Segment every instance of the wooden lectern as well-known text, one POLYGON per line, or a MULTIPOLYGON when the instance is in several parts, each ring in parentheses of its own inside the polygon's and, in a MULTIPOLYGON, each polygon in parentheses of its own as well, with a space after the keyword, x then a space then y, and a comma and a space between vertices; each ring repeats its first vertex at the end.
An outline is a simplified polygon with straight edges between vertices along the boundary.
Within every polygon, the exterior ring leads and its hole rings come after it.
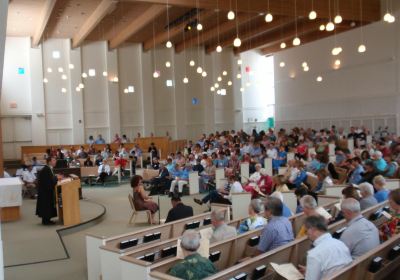
POLYGON ((80 211, 79 196, 79 192, 81 184, 79 179, 74 180, 68 179, 59 182, 56 186, 56 200, 57 210, 59 221, 63 223, 64 226, 68 226, 75 225, 80 223, 80 211))

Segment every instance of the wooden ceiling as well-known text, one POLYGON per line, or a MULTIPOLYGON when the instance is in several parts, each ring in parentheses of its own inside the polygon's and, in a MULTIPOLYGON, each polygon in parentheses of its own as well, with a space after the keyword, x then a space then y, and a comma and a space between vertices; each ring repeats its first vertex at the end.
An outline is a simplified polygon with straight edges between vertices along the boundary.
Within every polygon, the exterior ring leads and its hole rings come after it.
POLYGON ((44 40, 51 38, 71 38, 73 47, 78 47, 88 41, 107 40, 111 49, 133 42, 142 43, 145 51, 165 43, 169 37, 177 53, 199 44, 204 47, 207 53, 214 52, 219 43, 222 47, 233 47, 233 41, 238 34, 242 42, 240 48, 234 48, 234 52, 238 53, 253 49, 260 49, 263 54, 267 55, 280 51, 280 42, 286 42, 287 46, 292 46, 291 41, 295 35, 295 18, 297 23, 297 32, 303 43, 333 35, 334 32, 319 31, 319 26, 326 23, 339 12, 344 21, 335 27, 335 33, 342 32, 354 27, 381 20, 380 0, 229 0, 11 0, 9 6, 7 29, 7 36, 32 36, 32 45, 36 46, 44 40), (184 31, 188 24, 196 24, 197 20, 203 24, 203 30, 199 32, 194 28, 184 31), (308 14, 313 6, 318 16, 316 20, 308 20, 308 14), (229 21, 226 14, 230 10, 237 12, 235 21, 229 21), (271 23, 265 22, 264 16, 268 11, 275 17, 271 23))

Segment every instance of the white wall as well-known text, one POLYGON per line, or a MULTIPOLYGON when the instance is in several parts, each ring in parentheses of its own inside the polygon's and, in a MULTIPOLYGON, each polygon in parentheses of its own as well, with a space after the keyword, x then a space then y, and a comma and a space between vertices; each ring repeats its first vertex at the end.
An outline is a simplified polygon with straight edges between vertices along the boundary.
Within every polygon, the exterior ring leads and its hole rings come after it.
POLYGON ((359 28, 337 35, 337 44, 343 48, 343 52, 336 57, 331 55, 331 51, 334 46, 334 37, 324 39, 308 44, 277 53, 275 57, 276 118, 278 127, 284 127, 288 128, 298 125, 317 129, 327 127, 333 124, 347 128, 352 125, 364 125, 374 131, 378 126, 389 125, 393 132, 398 131, 400 101, 399 80, 400 74, 399 70, 400 62, 399 57, 400 25, 398 12, 395 24, 389 24, 383 21, 364 26, 364 37, 367 50, 364 54, 357 53, 357 49, 360 42, 360 30, 359 28), (341 67, 337 70, 333 69, 335 59, 341 59, 341 67), (310 69, 307 73, 302 70, 302 64, 305 60, 310 69), (319 84, 315 78, 320 75, 324 78, 319 84), (279 65, 282 60, 286 65, 283 69, 279 65), (296 76, 290 79, 290 75, 296 76))
POLYGON ((249 132, 255 127, 257 130, 266 129, 266 122, 269 117, 274 117, 275 92, 274 83, 274 58, 262 56, 256 51, 252 50, 241 54, 240 59, 242 60, 241 71, 241 77, 240 82, 243 89, 242 96, 242 115, 245 131, 249 132))
POLYGON ((132 139, 139 132, 146 137, 153 133, 157 136, 165 136, 167 131, 174 139, 197 139, 201 133, 208 133, 224 129, 241 128, 242 120, 238 119, 235 110, 240 104, 235 96, 240 93, 236 82, 230 88, 226 84, 229 79, 235 82, 237 67, 231 50, 207 55, 194 49, 176 55, 172 49, 160 48, 144 53, 140 44, 126 45, 117 50, 109 51, 105 42, 93 42, 76 49, 71 49, 69 39, 52 39, 35 49, 30 47, 30 38, 7 38, 1 105, 4 129, 20 133, 9 133, 4 145, 8 152, 4 158, 18 158, 20 154, 19 145, 51 145, 81 143, 90 135, 102 134, 106 140, 110 141, 115 133, 125 134, 132 139), (227 96, 219 96, 209 90, 224 70, 228 72, 221 83, 227 90, 227 96), (93 68, 97 71, 95 77, 82 78, 81 73, 93 68), (204 78, 195 71, 199 63, 207 72, 208 76, 204 78), (153 79, 154 60, 162 75, 157 79, 153 79), (126 94, 122 91, 130 85, 134 86, 135 93, 126 94), (174 87, 166 87, 166 79, 173 79, 174 87), (78 93, 75 89, 81 82, 85 88, 78 93), (60 59, 53 58, 53 51, 60 51, 60 59), (196 60, 196 67, 189 67, 189 59, 196 60), (18 75, 18 67, 24 67, 25 75, 18 75), (119 84, 109 81, 115 76, 119 77, 119 84), (182 82, 185 75, 190 79, 188 85, 182 82), (165 64, 168 59, 173 66, 166 69, 165 64), (197 105, 192 104, 193 97, 199 101, 197 105), (102 75, 103 71, 108 71, 108 78, 102 75), (28 124, 34 130, 23 129, 28 124), (11 108, 10 103, 17 104, 17 108, 11 108), (67 81, 61 78, 62 74, 67 75, 67 81), (67 92, 62 94, 61 88, 65 88, 67 92), (63 68, 63 73, 58 72, 59 67, 63 68), (48 79, 48 83, 43 83, 43 78, 48 79), (48 68, 52 69, 51 73, 46 72, 48 68), (73 63, 73 70, 68 66, 73 63))

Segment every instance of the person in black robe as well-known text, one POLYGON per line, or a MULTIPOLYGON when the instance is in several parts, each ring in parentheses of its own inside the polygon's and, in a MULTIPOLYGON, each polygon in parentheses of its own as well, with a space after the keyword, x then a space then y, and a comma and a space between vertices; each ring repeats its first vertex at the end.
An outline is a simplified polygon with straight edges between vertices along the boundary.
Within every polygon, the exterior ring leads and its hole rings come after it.
POLYGON ((57 178, 53 171, 57 161, 55 157, 47 157, 47 163, 38 174, 38 193, 36 209, 36 215, 42 218, 42 225, 51 225, 56 223, 50 219, 57 216, 57 210, 55 204, 55 186, 57 183, 57 178))

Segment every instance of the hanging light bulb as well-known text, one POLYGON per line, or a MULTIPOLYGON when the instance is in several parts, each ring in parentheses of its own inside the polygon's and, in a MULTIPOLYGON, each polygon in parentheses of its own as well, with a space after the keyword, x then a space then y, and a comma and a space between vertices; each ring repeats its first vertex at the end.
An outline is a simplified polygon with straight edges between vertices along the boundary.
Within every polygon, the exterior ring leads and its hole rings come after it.
POLYGON ((383 19, 384 21, 389 22, 391 17, 393 16, 388 12, 384 15, 383 19))
POLYGON ((316 79, 317 82, 322 82, 323 78, 320 76, 319 75, 316 79))
POLYGON ((337 68, 338 67, 341 65, 341 62, 338 58, 337 60, 335 60, 334 64, 337 68))
POLYGON ((360 44, 358 47, 358 52, 360 53, 364 53, 366 50, 366 46, 364 44, 360 44))
POLYGON ((214 86, 215 88, 219 88, 219 84, 217 83, 215 83, 214 86))
POLYGON ((388 21, 388 23, 392 23, 395 22, 395 16, 391 15, 388 21))
POLYGON ((197 73, 201 74, 203 71, 202 67, 198 66, 200 67, 197 67, 197 71, 196 69, 197 73))
POLYGON ((74 89, 78 92, 80 92, 82 90, 78 87, 77 87, 74 89))
POLYGON ((222 48, 219 44, 216 48, 216 50, 218 53, 222 52, 222 48))
POLYGON ((187 84, 189 81, 189 79, 185 76, 183 79, 183 83, 187 84))
POLYGON ((168 61, 166 61, 165 65, 168 69, 169 68, 171 67, 171 63, 168 61))
POLYGON ((240 89, 241 92, 244 92, 244 88, 242 86, 240 89))
POLYGON ((220 76, 216 79, 220 82, 222 81, 222 77, 220 76))
POLYGON ((241 46, 241 42, 240 37, 239 39, 238 37, 234 39, 233 45, 236 47, 240 47, 241 46))
POLYGON ((84 71, 82 74, 82 78, 87 78, 88 76, 84 71))
POLYGON ((173 47, 172 46, 172 42, 168 40, 166 43, 166 47, 169 48, 173 47))
POLYGON ((207 72, 205 71, 202 72, 202 77, 206 77, 207 76, 207 72))
POLYGON ((271 13, 267 13, 267 15, 265 17, 265 21, 268 22, 268 23, 273 21, 273 17, 271 13))
POLYGON ((203 28, 202 24, 200 23, 198 23, 196 27, 198 31, 201 31, 203 28))
POLYGON ((130 92, 129 91, 126 87, 124 90, 125 95, 126 94, 130 92))
POLYGON ((333 56, 334 55, 335 56, 340 54, 342 52, 342 48, 340 47, 334 47, 331 52, 333 56))
POLYGON ((281 50, 282 49, 285 49, 286 47, 286 43, 284 42, 283 41, 280 45, 281 50))
POLYGON ((236 79, 241 79, 241 74, 239 72, 236 77, 238 78, 236 79))
POLYGON ((48 67, 47 70, 48 73, 52 73, 52 68, 48 67))
POLYGON ((235 15, 234 11, 230 10, 227 15, 228 20, 234 20, 235 19, 235 15))
POLYGON ((59 67, 58 70, 59 73, 63 73, 63 71, 64 71, 62 67, 59 67))
POLYGON ((189 64, 191 67, 195 66, 195 63, 192 59, 189 63, 189 64))
POLYGON ((283 62, 280 62, 279 66, 282 68, 285 67, 285 62, 281 61, 283 62))
POLYGON ((48 83, 48 79, 46 78, 44 78, 43 81, 43 83, 48 83))
POLYGON ((119 78, 118 77, 114 77, 112 80, 112 82, 117 83, 119 82, 119 78))
POLYGON ((223 71, 222 74, 223 76, 227 76, 227 71, 223 71))
POLYGON ((324 31, 326 29, 325 25, 321 24, 319 28, 320 31, 324 31))
POLYGON ((333 22, 328 22, 326 26, 326 31, 330 32, 334 30, 335 28, 335 26, 333 22))
POLYGON ((240 58, 237 62, 238 65, 242 65, 242 60, 240 58))
POLYGON ((303 68, 308 66, 307 62, 303 62, 302 65, 303 68))
POLYGON ((160 75, 159 71, 155 70, 157 71, 154 71, 153 76, 153 78, 158 78, 160 75))
POLYGON ((317 14, 316 11, 312 10, 311 12, 310 10, 309 17, 310 20, 315 20, 317 18, 317 14))
POLYGON ((341 15, 336 15, 334 19, 334 23, 336 24, 340 24, 343 20, 341 15))
POLYGON ((77 86, 81 89, 84 89, 84 85, 85 84, 81 83, 77 86))
POLYGON ((232 86, 232 81, 228 81, 227 84, 228 86, 232 86))
POLYGON ((215 87, 212 86, 210 89, 210 91, 214 92, 215 91, 215 87))
POLYGON ((310 71, 309 70, 309 68, 310 67, 307 66, 303 67, 303 70, 306 72, 310 71))
POLYGON ((67 80, 67 77, 64 73, 61 77, 62 80, 67 80))
POLYGON ((300 38, 297 37, 293 39, 293 45, 296 46, 300 45, 301 43, 301 42, 300 38))
POLYGON ((107 71, 103 71, 102 75, 105 77, 109 76, 108 75, 108 72, 107 71))
POLYGON ((69 64, 69 69, 74 69, 74 64, 69 64))
POLYGON ((62 93, 66 93, 67 92, 66 88, 62 88, 61 91, 62 93))

